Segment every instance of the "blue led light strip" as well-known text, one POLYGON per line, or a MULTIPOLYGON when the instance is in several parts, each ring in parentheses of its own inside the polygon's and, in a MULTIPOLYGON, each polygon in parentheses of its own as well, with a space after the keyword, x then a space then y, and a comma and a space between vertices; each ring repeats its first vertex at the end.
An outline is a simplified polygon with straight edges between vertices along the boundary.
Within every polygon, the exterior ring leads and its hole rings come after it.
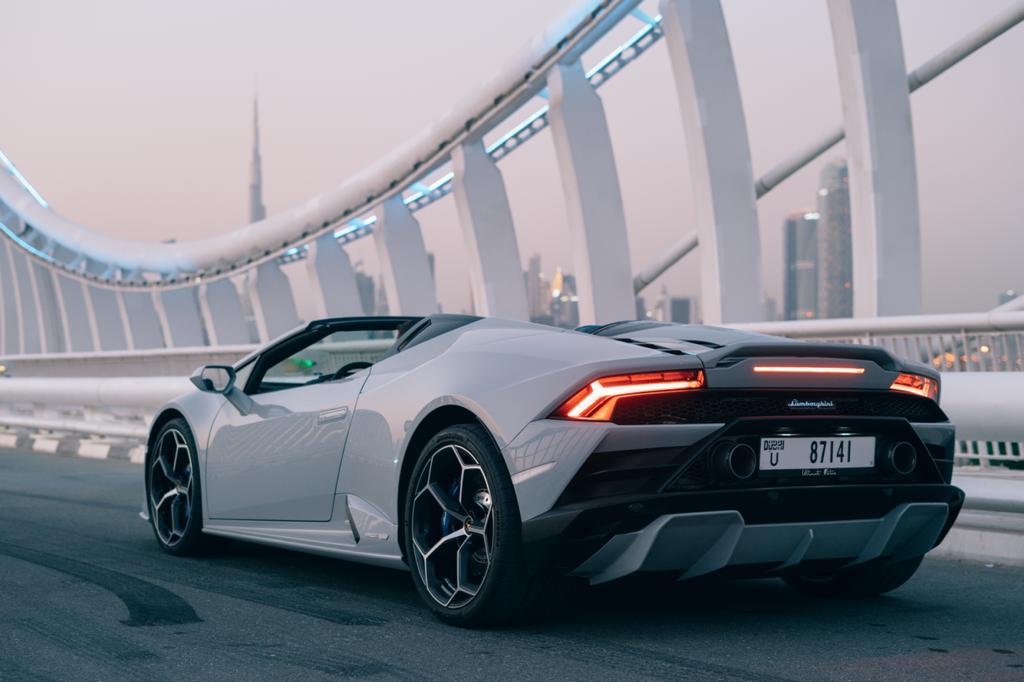
POLYGON ((0 160, 6 168, 9 173, 19 182, 42 207, 48 208, 48 204, 26 178, 18 170, 5 154, 0 149, 0 160))

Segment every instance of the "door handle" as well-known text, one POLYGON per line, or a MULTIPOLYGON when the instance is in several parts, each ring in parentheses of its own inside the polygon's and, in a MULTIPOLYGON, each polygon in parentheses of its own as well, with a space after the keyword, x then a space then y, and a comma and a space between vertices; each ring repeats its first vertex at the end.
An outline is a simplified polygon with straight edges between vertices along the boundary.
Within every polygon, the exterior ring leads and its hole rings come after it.
POLYGON ((341 407, 327 410, 320 413, 317 418, 318 425, 326 424, 330 422, 344 420, 349 415, 349 409, 346 405, 341 407))

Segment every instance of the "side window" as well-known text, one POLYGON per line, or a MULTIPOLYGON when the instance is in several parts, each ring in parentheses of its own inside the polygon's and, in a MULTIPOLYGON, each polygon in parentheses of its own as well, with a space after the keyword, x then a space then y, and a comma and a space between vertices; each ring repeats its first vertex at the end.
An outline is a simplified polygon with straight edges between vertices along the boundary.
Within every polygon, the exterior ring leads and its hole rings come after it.
POLYGON ((260 379, 256 393, 262 393, 342 378, 371 365, 387 352, 395 342, 397 332, 392 330, 382 331, 363 331, 348 330, 333 332, 295 351, 268 367, 260 379))

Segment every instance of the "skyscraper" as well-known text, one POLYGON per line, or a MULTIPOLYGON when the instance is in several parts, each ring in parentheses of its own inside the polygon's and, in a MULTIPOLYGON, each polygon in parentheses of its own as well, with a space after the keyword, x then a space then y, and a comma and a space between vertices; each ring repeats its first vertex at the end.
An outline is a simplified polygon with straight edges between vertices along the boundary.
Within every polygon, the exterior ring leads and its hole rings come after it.
POLYGON ((253 107, 253 144, 250 174, 249 196, 250 200, 250 222, 256 222, 262 220, 267 216, 262 196, 262 175, 259 137, 258 100, 254 96, 253 107))
POLYGON ((669 295, 667 288, 663 285, 654 305, 653 317, 661 322, 672 322, 686 324, 692 323, 693 318, 693 300, 687 297, 678 297, 669 295))
POLYGON ((550 312, 555 326, 573 328, 579 326, 578 296, 576 290, 576 282, 573 275, 563 273, 561 268, 557 268, 551 287, 551 301, 550 312))
POLYGON ((550 318, 551 310, 551 291, 541 271, 541 256, 535 253, 528 259, 528 267, 525 273, 526 290, 528 302, 528 310, 531 321, 546 320, 550 318))
POLYGON ((852 317, 853 311, 852 250, 849 185, 846 161, 836 161, 827 165, 822 171, 818 194, 817 264, 818 274, 818 316, 824 318, 852 317))
POLYGON ((818 212, 802 211, 787 216, 784 223, 784 315, 786 320, 804 319, 818 317, 818 232, 819 216, 818 212))
POLYGON ((367 315, 374 314, 376 303, 376 287, 373 278, 364 272, 362 261, 355 263, 355 275, 357 288, 363 313, 367 315))

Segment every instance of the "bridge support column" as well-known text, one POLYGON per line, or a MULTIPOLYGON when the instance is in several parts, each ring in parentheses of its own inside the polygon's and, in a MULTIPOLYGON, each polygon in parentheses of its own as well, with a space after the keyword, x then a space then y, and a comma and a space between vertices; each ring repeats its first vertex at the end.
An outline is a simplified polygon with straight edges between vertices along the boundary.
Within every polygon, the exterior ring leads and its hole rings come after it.
POLYGON ((482 141, 478 138, 461 145, 451 153, 454 175, 454 197, 469 257, 470 279, 475 307, 478 314, 511 319, 528 320, 529 312, 519 251, 510 207, 502 175, 495 162, 486 151, 482 141))
POLYGON ((86 293, 82 282, 51 269, 50 273, 59 309, 66 350, 72 352, 91 352, 99 349, 89 317, 86 293))
POLYGON ((207 337, 211 346, 251 343, 249 328, 238 291, 230 278, 224 278, 200 285, 198 295, 200 312, 204 323, 207 337))
POLYGON ((122 311, 130 331, 129 344, 129 349, 134 350, 152 349, 165 347, 164 331, 160 322, 152 292, 133 292, 125 291, 119 293, 123 306, 122 311))
POLYGON ((763 282, 758 220, 747 129, 728 33, 720 3, 709 0, 661 0, 660 9, 681 112, 694 189, 696 226, 699 242, 702 311, 704 323, 756 321, 763 319, 763 282))
POLYGON ((420 226, 403 202, 401 196, 396 195, 382 203, 376 213, 377 219, 372 236, 378 253, 390 314, 425 315, 436 313, 438 309, 435 284, 421 232, 420 226))
POLYGON ((356 276, 347 252, 330 231, 310 244, 308 257, 305 261, 317 317, 328 317, 360 316, 366 314, 363 310, 356 280, 356 276))
POLYGON ((65 344, 57 295, 51 275, 45 266, 33 260, 29 260, 29 268, 32 292, 39 321, 41 349, 43 353, 58 353, 65 350, 65 344))
POLYGON ((190 286, 153 293, 164 330, 165 344, 169 347, 186 347, 205 346, 208 342, 201 320, 196 286, 190 286))
POLYGON ((290 284, 287 277, 274 260, 268 260, 259 265, 247 275, 249 290, 259 341, 265 343, 299 325, 299 320, 290 284))
POLYGON ((87 307, 95 325, 96 337, 99 343, 98 350, 106 351, 115 350, 126 350, 130 349, 128 325, 124 319, 119 293, 114 290, 85 284, 87 307))
POLYGON ((626 225, 615 161, 602 102, 588 81, 580 62, 557 65, 550 73, 548 83, 550 102, 549 120, 567 209, 567 215, 574 255, 581 324, 606 323, 618 320, 634 319, 636 315, 626 225))
POLYGON ((21 305, 17 278, 12 257, 10 252, 12 248, 7 239, 0 238, 0 293, 3 309, 0 313, 3 317, 3 354, 14 355, 22 352, 22 326, 21 305))
POLYGON ((42 353, 42 336, 40 330, 40 321, 34 293, 33 280, 27 256, 18 247, 8 246, 9 263, 13 274, 14 286, 18 302, 18 313, 20 321, 19 331, 20 337, 20 353, 42 353))
POLYGON ((893 0, 865 3, 854 0, 828 0, 844 116, 847 145, 851 203, 854 316, 865 317, 919 313, 921 305, 921 255, 917 177, 909 94, 897 9, 893 0))

